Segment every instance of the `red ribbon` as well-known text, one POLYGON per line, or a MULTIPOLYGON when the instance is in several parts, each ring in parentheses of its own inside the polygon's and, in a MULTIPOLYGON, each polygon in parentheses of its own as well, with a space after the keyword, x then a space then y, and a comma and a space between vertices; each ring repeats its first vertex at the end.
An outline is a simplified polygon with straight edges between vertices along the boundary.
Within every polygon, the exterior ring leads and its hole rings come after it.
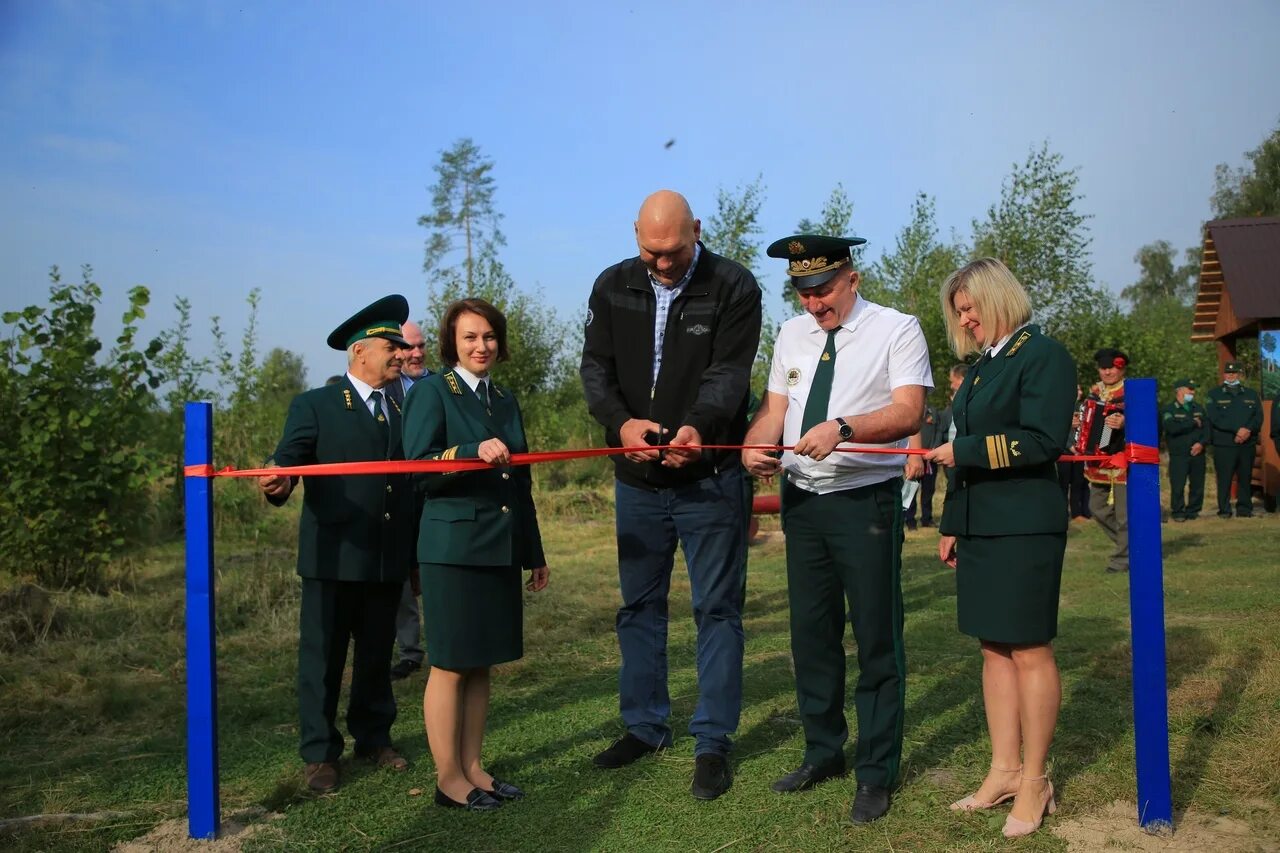
POLYGON ((1106 457, 1101 467, 1118 469, 1122 470, 1127 469, 1129 464, 1150 464, 1159 465, 1159 448, 1133 443, 1128 443, 1124 450, 1106 457))
MULTIPOLYGON (((366 475, 418 473, 446 473, 488 469, 499 467, 474 458, 447 460, 387 460, 238 469, 229 466, 219 470, 208 464, 184 466, 184 477, 215 477, 304 476, 366 475)), ((650 446, 650 445, 623 448, 605 447, 511 454, 509 465, 515 466, 623 454, 632 452, 674 449, 670 445, 650 446)), ((837 446, 833 452, 923 456, 931 451, 926 449, 849 446, 837 446)), ((791 451, 794 446, 772 445, 687 445, 687 449, 712 450, 736 450, 751 449, 769 451, 791 451)), ((1058 461, 1100 461, 1107 467, 1125 467, 1113 464, 1119 455, 1062 455, 1058 461)), ((1149 461, 1145 456, 1131 461, 1144 462, 1149 461)))

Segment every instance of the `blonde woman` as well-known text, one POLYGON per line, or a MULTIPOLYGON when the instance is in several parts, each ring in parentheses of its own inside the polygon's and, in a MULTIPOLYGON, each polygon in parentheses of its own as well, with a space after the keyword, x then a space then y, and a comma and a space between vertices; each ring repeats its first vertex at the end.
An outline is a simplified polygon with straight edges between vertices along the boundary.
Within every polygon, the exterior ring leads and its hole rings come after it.
POLYGON ((982 354, 967 373, 953 400, 955 438, 926 457, 955 471, 949 482, 940 529, 939 558, 956 570, 959 630, 979 639, 983 662, 982 690, 992 749, 991 767, 977 791, 950 806, 961 811, 985 809, 1014 800, 1002 833, 1008 838, 1031 834, 1057 806, 1045 767, 1060 705, 1060 680, 1051 643, 1056 634, 1059 590, 1067 527, 1066 505, 1056 477, 1056 460, 1066 446, 1075 399, 1076 369, 1066 349, 1030 323, 1031 307, 1026 291, 1002 262, 989 258, 974 261, 950 275, 939 292, 949 337, 956 355, 982 354))

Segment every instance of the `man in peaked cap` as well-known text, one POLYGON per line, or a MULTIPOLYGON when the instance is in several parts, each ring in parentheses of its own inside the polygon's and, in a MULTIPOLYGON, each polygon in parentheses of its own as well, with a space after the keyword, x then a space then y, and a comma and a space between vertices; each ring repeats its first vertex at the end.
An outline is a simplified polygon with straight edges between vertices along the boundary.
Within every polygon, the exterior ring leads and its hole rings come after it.
POLYGON ((1169 458, 1170 506, 1172 520, 1182 522, 1196 519, 1203 505, 1206 459, 1205 450, 1209 442, 1210 427, 1204 407, 1194 399, 1197 382, 1184 378, 1175 381, 1175 399, 1161 412, 1161 426, 1164 433, 1169 458), (1187 491, 1188 479, 1190 484, 1189 495, 1187 491))
POLYGON ((1257 392, 1242 384, 1244 372, 1242 363, 1230 360, 1222 367, 1223 383, 1209 391, 1206 408, 1214 457, 1218 500, 1218 517, 1231 518, 1231 484, 1235 478, 1237 491, 1236 517, 1252 518, 1252 470, 1262 423, 1262 403, 1257 392))
MULTIPOLYGON (((395 770, 407 769, 407 761, 392 747, 390 731, 396 715, 388 651, 394 637, 396 611, 409 567, 414 565, 413 534, 416 524, 408 475, 307 476, 300 520, 297 570, 302 579, 298 673, 300 744, 307 785, 315 791, 330 791, 339 784, 338 762, 344 745, 335 721, 348 644, 354 638, 353 672, 346 723, 358 757, 395 770)), ((328 336, 329 347, 347 351, 348 371, 339 382, 299 394, 291 403, 280 442, 268 462, 268 467, 403 459, 398 405, 384 393, 388 384, 399 379, 405 342, 400 329, 408 314, 407 300, 394 294, 377 301, 352 316, 328 336)), ((283 505, 297 483, 297 476, 260 476, 258 485, 272 505, 283 505)))
POLYGON ((780 793, 799 792, 846 772, 844 749, 847 738, 844 635, 847 610, 857 640, 859 673, 854 695, 858 728, 854 759, 857 789, 849 819, 858 824, 876 820, 887 812, 900 761, 904 713, 905 671, 900 565, 903 536, 902 478, 905 456, 893 454, 832 453, 842 441, 888 448, 906 448, 908 437, 919 431, 932 378, 926 342, 917 318, 870 302, 858 294, 860 279, 849 250, 865 240, 800 234, 773 242, 766 253, 787 260, 792 284, 806 313, 784 322, 778 334, 765 398, 748 431, 744 444, 794 446, 779 459, 761 450, 743 450, 742 465, 756 477, 767 478, 782 472, 782 520, 785 531, 791 639, 799 713, 803 724, 806 748, 801 765, 772 785, 780 793))
MULTIPOLYGON (((1125 443, 1124 380, 1129 360, 1126 354, 1116 348, 1102 348, 1094 354, 1100 381, 1092 385, 1086 398, 1086 406, 1093 406, 1102 422, 1093 424, 1087 448, 1090 454, 1113 454, 1123 450, 1125 443)), ((1115 545, 1104 570, 1108 573, 1124 573, 1129 571, 1129 556, 1127 522, 1127 470, 1105 466, 1102 462, 1086 462, 1084 474, 1090 489, 1089 507, 1091 515, 1115 545)))

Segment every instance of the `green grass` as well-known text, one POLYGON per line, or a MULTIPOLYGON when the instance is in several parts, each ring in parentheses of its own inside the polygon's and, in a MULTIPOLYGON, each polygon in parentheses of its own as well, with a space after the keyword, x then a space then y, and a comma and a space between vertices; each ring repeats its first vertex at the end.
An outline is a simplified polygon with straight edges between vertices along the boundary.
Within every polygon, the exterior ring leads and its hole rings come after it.
MULTIPOLYGON (((529 799, 487 816, 432 808, 433 775, 420 718, 421 674, 396 686, 401 712, 393 734, 414 767, 403 775, 343 762, 345 784, 336 795, 314 798, 301 787, 294 691, 297 583, 292 570, 292 534, 287 528, 254 543, 218 542, 221 799, 225 812, 258 805, 282 814, 244 843, 247 850, 849 850, 989 850, 1015 847, 998 835, 1004 814, 955 816, 945 806, 977 785, 987 765, 976 643, 956 632, 952 573, 936 561, 932 532, 908 533, 903 568, 908 665, 906 741, 901 783, 890 816, 867 828, 846 823, 853 782, 835 781, 803 795, 775 796, 768 783, 797 764, 803 750, 790 670, 783 551, 777 536, 751 550, 743 717, 736 741, 734 787, 712 804, 691 799, 692 740, 683 732, 696 699, 687 579, 673 583, 670 652, 676 747, 618 772, 594 771, 589 758, 621 731, 616 708, 617 647, 612 628, 617 597, 612 523, 593 499, 561 500, 563 517, 543 519, 553 580, 547 592, 527 598, 525 659, 497 669, 486 753, 490 768, 526 788, 529 799)), ((129 818, 15 834, 0 841, 8 850, 103 850, 185 812, 182 551, 167 545, 133 564, 129 591, 105 596, 57 594, 54 626, 44 638, 0 646, 0 816, 117 810, 129 818)), ((1280 611, 1274 543, 1280 523, 1272 516, 1252 521, 1203 520, 1165 527, 1171 754, 1175 807, 1242 820, 1259 839, 1276 839, 1280 778, 1280 611)), ((1115 799, 1134 800, 1127 577, 1103 574, 1109 542, 1090 524, 1072 526, 1063 585, 1058 657, 1064 680, 1063 708, 1051 765, 1061 807, 1053 822, 1101 812, 1115 799)), ((1063 850, 1066 843, 1045 831, 1016 844, 1020 850, 1063 850)))

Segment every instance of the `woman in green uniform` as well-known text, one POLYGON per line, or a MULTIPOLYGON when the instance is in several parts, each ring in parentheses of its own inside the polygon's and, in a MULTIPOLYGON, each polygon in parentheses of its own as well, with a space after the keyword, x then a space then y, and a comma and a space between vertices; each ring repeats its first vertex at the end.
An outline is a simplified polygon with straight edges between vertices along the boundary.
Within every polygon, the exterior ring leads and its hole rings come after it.
POLYGON ((956 570, 959 630, 979 639, 983 658, 982 690, 993 754, 990 769, 978 790, 952 805, 953 810, 987 809, 1012 798, 1014 802, 1003 831, 1008 838, 1035 832, 1045 814, 1056 808, 1045 766, 1060 704, 1060 681, 1051 643, 1056 634, 1059 590, 1067 528, 1066 504, 1056 478, 1056 461, 1066 444, 1075 402, 1076 368, 1065 348, 1030 324, 1031 306, 1024 288, 999 259, 979 259, 954 272, 941 287, 941 303, 952 346, 958 356, 981 352, 952 401, 956 437, 926 457, 954 470, 944 504, 938 555, 956 570))
POLYGON ((490 694, 490 666, 523 656, 521 569, 532 572, 525 589, 536 592, 547 585, 549 574, 542 547, 527 467, 506 468, 512 454, 528 451, 521 415, 512 393, 494 386, 489 375, 493 364, 508 359, 506 319, 495 307, 481 299, 464 299, 447 307, 439 334, 441 362, 452 367, 415 383, 406 397, 402 416, 406 459, 480 459, 496 467, 475 471, 421 475, 418 488, 426 495, 419 525, 418 547, 426 640, 430 670, 423 701, 425 727, 437 774, 436 805, 489 811, 524 795, 518 787, 495 778, 482 767, 481 754, 490 694))

